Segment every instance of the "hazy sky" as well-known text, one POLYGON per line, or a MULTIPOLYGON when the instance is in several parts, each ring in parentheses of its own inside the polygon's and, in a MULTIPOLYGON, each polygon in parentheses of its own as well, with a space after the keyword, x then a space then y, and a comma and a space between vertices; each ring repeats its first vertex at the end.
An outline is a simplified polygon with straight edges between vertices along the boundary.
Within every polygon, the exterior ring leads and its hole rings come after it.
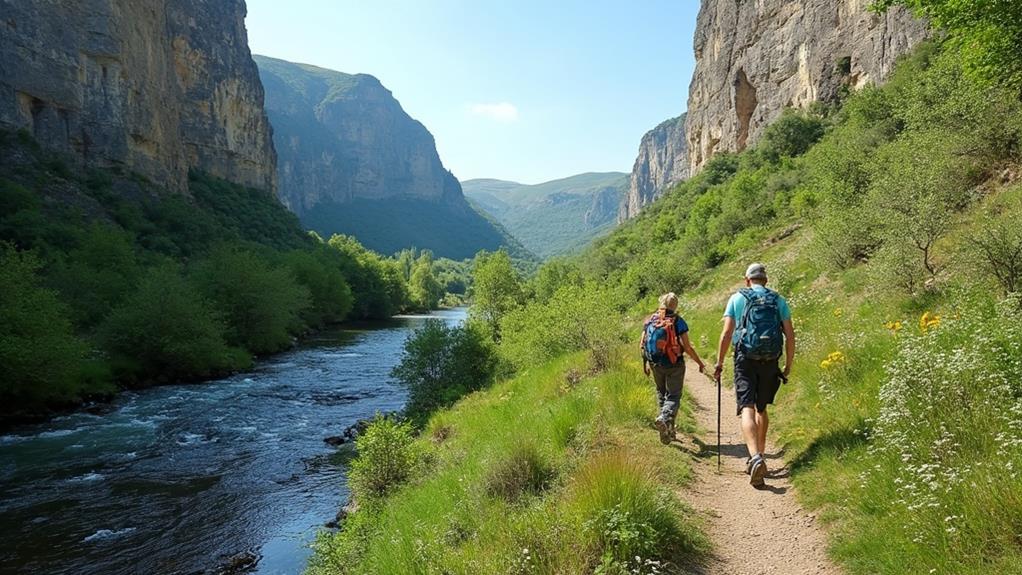
POLYGON ((684 112, 693 65, 692 40, 699 4, 698 0, 357 0, 248 0, 247 24, 252 52, 351 73, 369 73, 379 78, 411 116, 422 122, 434 135, 442 161, 461 180, 486 177, 535 183, 588 171, 630 171, 642 135, 658 123, 684 112))

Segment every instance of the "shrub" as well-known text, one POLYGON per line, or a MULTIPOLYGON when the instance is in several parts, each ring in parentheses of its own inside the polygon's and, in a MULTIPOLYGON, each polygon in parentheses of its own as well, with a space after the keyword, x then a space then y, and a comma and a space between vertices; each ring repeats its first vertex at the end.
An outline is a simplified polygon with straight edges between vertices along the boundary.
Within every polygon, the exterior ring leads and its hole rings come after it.
POLYGON ((501 498, 512 503, 527 495, 537 495, 548 487, 555 475, 555 471, 534 444, 521 442, 517 444, 490 467, 483 479, 484 489, 489 496, 501 498))
POLYGON ((420 446, 415 440, 411 425, 406 422, 400 422, 392 418, 377 415, 367 428, 356 438, 356 447, 358 455, 352 462, 348 474, 348 484, 355 499, 361 505, 371 505, 423 471, 426 460, 420 446))
POLYGON ((161 265, 149 271, 132 294, 114 309, 100 328, 100 339, 121 375, 130 380, 152 379, 162 382, 208 376, 249 365, 249 360, 243 351, 228 347, 224 339, 225 325, 210 303, 170 265, 161 265))
POLYGON ((194 274, 196 282, 204 296, 223 312, 227 327, 227 340, 229 344, 241 346, 256 354, 271 353, 291 345, 292 335, 301 328, 300 315, 310 307, 310 291, 297 283, 289 270, 269 265, 263 257, 235 246, 223 245, 213 250, 209 257, 198 264, 194 274))
POLYGON ((755 148, 758 155, 772 163, 777 163, 783 158, 791 158, 800 156, 808 151, 825 133, 825 124, 821 117, 804 112, 788 109, 783 112, 781 116, 767 127, 755 148))
POLYGON ((0 243, 0 360, 4 373, 0 380, 0 395, 7 410, 21 405, 36 408, 48 401, 75 401, 80 393, 91 391, 80 387, 79 375, 83 367, 87 348, 73 333, 66 309, 53 291, 43 288, 38 274, 41 264, 34 254, 16 251, 10 244, 0 243))
POLYGON ((513 267, 509 256, 505 250, 490 254, 482 251, 476 258, 474 263, 471 294, 473 301, 471 316, 479 321, 490 330, 495 340, 499 340, 501 335, 500 324, 503 317, 524 303, 525 295, 520 277, 513 267))
POLYGON ((405 409, 406 414, 420 422, 435 410, 452 404, 464 395, 489 385, 496 373, 496 356, 491 344, 480 328, 471 323, 459 326, 450 326, 441 320, 428 319, 424 325, 416 330, 406 341, 400 362, 393 370, 393 375, 409 388, 409 399, 405 409))
POLYGON ((977 263, 981 273, 997 281, 1005 294, 1022 291, 1022 219, 1018 218, 1022 210, 1022 201, 1017 208, 999 218, 991 215, 986 217, 982 228, 969 238, 971 259, 977 263))
POLYGON ((85 230, 77 248, 68 253, 50 274, 49 282, 56 287, 70 305, 76 324, 88 330, 96 327, 125 296, 133 290, 143 272, 135 254, 132 236, 112 226, 96 224, 85 230))
POLYGON ((353 293, 339 267, 335 265, 327 250, 321 248, 314 251, 293 250, 283 256, 283 262, 291 272, 295 280, 309 291, 310 305, 301 311, 301 318, 306 325, 317 328, 342 321, 347 318, 353 307, 353 293))
POLYGON ((501 323, 500 330, 504 335, 500 347, 501 354, 515 366, 521 368, 538 365, 562 354, 575 351, 587 351, 596 370, 601 371, 606 369, 616 343, 620 342, 621 327, 614 318, 616 309, 609 291, 601 289, 593 282, 583 286, 568 284, 559 289, 547 303, 533 303, 508 314, 501 323))

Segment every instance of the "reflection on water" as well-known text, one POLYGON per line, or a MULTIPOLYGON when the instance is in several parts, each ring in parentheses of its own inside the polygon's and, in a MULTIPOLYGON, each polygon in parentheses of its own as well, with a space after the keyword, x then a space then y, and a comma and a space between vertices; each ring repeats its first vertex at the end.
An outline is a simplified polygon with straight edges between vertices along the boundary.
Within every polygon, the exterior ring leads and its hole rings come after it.
MULTIPOLYGON (((322 334, 305 342, 302 347, 261 363, 256 370, 206 384, 167 386, 123 395, 100 413, 76 413, 0 436, 0 529, 5 536, 0 554, 0 572, 90 574, 191 573, 215 566, 221 558, 251 549, 262 555, 257 574, 300 573, 308 553, 306 545, 319 527, 333 518, 346 495, 343 460, 323 439, 376 412, 400 409, 406 395, 389 376, 409 332, 424 321, 424 316, 404 316, 385 324, 322 334)), ((453 324, 464 318, 462 309, 437 314, 453 324)))

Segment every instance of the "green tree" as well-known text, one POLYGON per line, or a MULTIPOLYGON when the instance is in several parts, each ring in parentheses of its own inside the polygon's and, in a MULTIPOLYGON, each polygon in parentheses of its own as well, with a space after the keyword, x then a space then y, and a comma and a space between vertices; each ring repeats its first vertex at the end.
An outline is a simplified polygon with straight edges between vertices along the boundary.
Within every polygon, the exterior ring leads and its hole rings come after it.
POLYGON ((306 325, 317 328, 344 320, 351 311, 353 304, 353 296, 352 291, 339 267, 332 258, 330 251, 324 248, 320 248, 314 251, 294 250, 283 255, 283 262, 290 270, 297 282, 308 290, 311 297, 311 304, 302 311, 301 316, 306 325))
POLYGON ((803 155, 818 141, 822 138, 825 132, 825 122, 820 116, 805 112, 788 109, 783 112, 781 116, 767 127, 755 148, 756 154, 771 163, 777 163, 783 158, 792 158, 803 155))
POLYGON ((265 354, 283 349, 291 343, 292 334, 302 328, 300 317, 310 306, 310 291, 296 281, 290 270, 269 265, 263 257, 235 246, 223 245, 213 250, 208 257, 197 265, 194 276, 201 291, 223 313, 228 326, 227 339, 230 344, 242 346, 256 354, 265 354))
POLYGON ((225 324, 211 303, 171 265, 161 265, 150 270, 137 287, 110 315, 101 327, 100 338, 104 348, 110 355, 119 374, 128 380, 154 380, 166 382, 182 379, 207 377, 221 372, 246 366, 251 362, 243 351, 230 348, 225 341, 225 324))
POLYGON ((937 244, 950 230, 954 214, 963 207, 968 199, 968 191, 975 182, 971 167, 958 153, 958 145, 953 135, 942 131, 907 134, 878 151, 871 186, 866 205, 878 222, 884 243, 901 243, 914 247, 931 281, 942 271, 943 265, 936 253, 937 244))
POLYGON ((388 318, 407 306, 409 299, 407 283, 399 261, 387 260, 363 247, 355 238, 335 233, 327 243, 334 250, 342 272, 351 286, 354 297, 353 316, 359 318, 388 318))
POLYGON ((968 70, 985 79, 1002 80, 1022 87, 1022 34, 1022 4, 1016 0, 875 0, 873 6, 875 10, 884 11, 895 5, 905 6, 920 16, 928 19, 937 27, 947 31, 956 51, 961 53, 968 70))
POLYGON ((423 252, 414 265, 409 282, 409 294, 412 304, 418 308, 424 310, 436 309, 443 294, 443 290, 433 271, 432 253, 427 250, 423 252))
POLYGON ((473 303, 470 313, 471 317, 480 321, 489 329, 494 339, 500 339, 500 321, 506 314, 522 305, 525 297, 521 278, 515 270, 507 251, 501 250, 493 253, 481 252, 475 259, 473 271, 472 292, 473 303))
POLYGON ((459 326, 451 326, 440 320, 428 319, 425 324, 414 332, 405 343, 401 359, 392 374, 409 388, 409 399, 405 411, 409 416, 423 422, 429 414, 438 409, 452 404, 464 395, 487 386, 492 382, 496 372, 496 357, 492 345, 483 333, 471 323, 459 326))
POLYGON ((41 286, 39 274, 41 263, 32 253, 16 251, 12 245, 0 242, 0 363, 3 367, 3 375, 0 379, 0 398, 3 402, 5 411, 20 407, 38 408, 49 401, 75 401, 83 390, 78 383, 87 350, 86 345, 75 336, 65 308, 54 292, 41 286))
POLYGON ((577 265, 564 259, 553 259, 542 265, 530 283, 536 299, 541 302, 546 302, 562 287, 566 285, 581 285, 584 280, 581 271, 577 265))
POLYGON ((143 271, 136 257, 132 237, 125 232, 112 226, 95 224, 85 230, 77 247, 69 252, 50 274, 50 284, 56 287, 70 305, 76 324, 87 329, 93 329, 135 287, 143 271))

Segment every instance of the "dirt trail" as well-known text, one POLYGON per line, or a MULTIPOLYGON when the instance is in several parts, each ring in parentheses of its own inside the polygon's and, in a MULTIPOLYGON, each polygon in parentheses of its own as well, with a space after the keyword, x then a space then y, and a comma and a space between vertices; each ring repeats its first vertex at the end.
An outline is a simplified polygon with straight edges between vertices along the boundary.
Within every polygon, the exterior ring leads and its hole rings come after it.
POLYGON ((694 412, 700 431, 694 436, 679 434, 679 441, 672 445, 697 455, 693 458, 694 482, 680 495, 705 518, 707 531, 714 545, 714 552, 707 564, 689 567, 700 575, 770 575, 838 574, 842 572, 825 555, 825 534, 813 515, 802 509, 797 502, 789 478, 789 470, 773 445, 767 442, 767 458, 770 469, 764 488, 756 489, 750 485, 748 476, 744 473, 747 451, 742 438, 738 418, 734 416, 734 391, 724 388, 722 397, 721 446, 722 459, 721 472, 717 474, 716 441, 716 388, 713 382, 689 365, 684 385, 695 401, 694 412))

